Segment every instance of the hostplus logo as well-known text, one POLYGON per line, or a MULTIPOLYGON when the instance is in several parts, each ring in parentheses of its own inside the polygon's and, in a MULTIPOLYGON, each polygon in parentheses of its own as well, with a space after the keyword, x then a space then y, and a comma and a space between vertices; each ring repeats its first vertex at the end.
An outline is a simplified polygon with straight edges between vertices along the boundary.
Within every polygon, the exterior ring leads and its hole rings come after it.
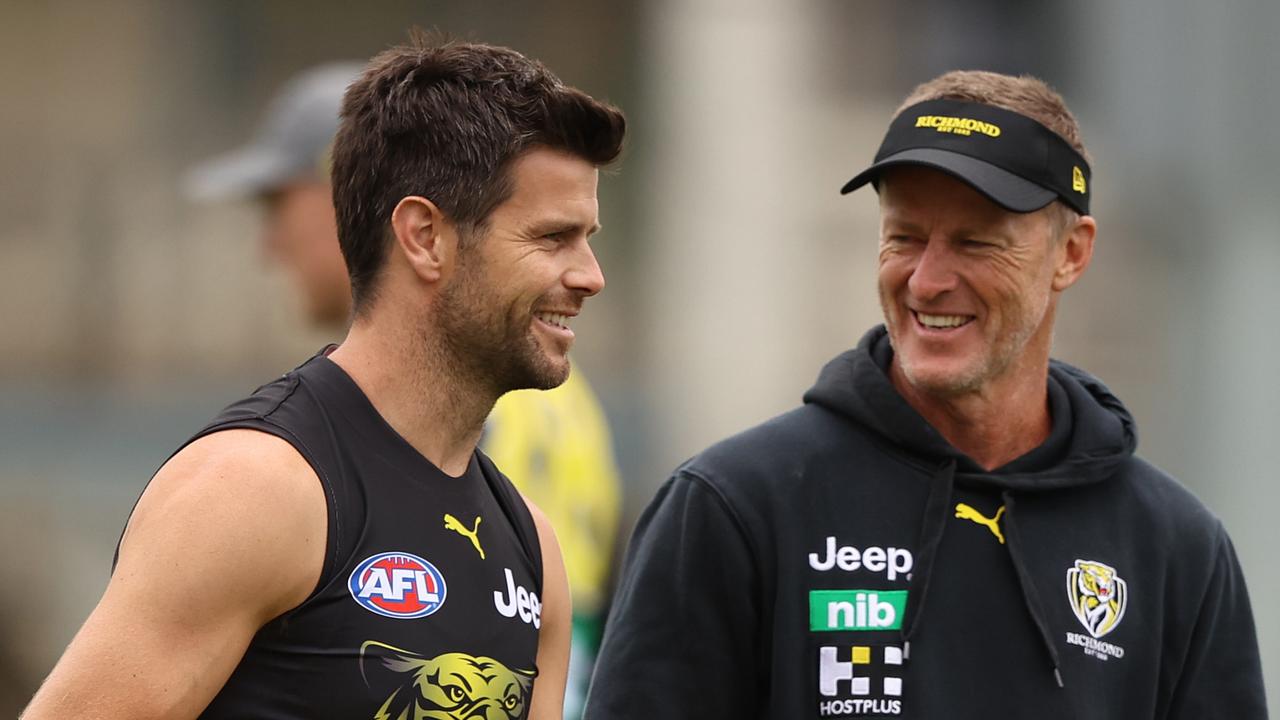
POLYGON ((899 715, 902 711, 903 679, 903 666, 907 659, 903 647, 892 645, 883 646, 855 645, 851 646, 824 646, 819 648, 818 675, 819 680, 818 715, 822 717, 899 715))

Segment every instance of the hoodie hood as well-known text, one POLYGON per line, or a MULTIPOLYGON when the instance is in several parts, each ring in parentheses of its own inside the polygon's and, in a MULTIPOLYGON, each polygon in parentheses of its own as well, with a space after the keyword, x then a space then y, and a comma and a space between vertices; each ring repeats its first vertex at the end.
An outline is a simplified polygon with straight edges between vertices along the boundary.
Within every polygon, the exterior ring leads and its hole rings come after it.
POLYGON ((959 484, 1026 493, 1047 491, 1096 483, 1106 479, 1118 465, 1133 455, 1138 440, 1132 416, 1102 382, 1082 370, 1057 361, 1050 361, 1048 386, 1052 425, 1049 438, 1041 446, 999 468, 987 471, 954 447, 903 399, 891 382, 887 371, 894 352, 883 324, 867 332, 856 347, 836 357, 823 368, 815 385, 804 395, 804 403, 817 405, 859 424, 911 460, 937 467, 954 463, 955 481, 959 484))

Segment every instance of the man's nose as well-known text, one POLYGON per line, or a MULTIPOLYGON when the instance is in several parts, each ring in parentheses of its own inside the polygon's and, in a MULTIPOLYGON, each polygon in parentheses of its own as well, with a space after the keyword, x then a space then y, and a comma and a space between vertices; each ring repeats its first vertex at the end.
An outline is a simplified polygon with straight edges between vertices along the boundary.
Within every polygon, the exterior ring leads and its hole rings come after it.
POLYGON ((933 299, 955 288, 957 284, 954 252, 943 238, 930 238, 926 243, 913 269, 908 286, 912 295, 921 300, 933 299))
POLYGON ((564 283, 569 289, 574 290, 586 297, 592 296, 600 292, 605 286, 605 280, 600 266, 593 250, 587 241, 584 239, 579 241, 579 246, 575 252, 571 266, 564 276, 564 283))

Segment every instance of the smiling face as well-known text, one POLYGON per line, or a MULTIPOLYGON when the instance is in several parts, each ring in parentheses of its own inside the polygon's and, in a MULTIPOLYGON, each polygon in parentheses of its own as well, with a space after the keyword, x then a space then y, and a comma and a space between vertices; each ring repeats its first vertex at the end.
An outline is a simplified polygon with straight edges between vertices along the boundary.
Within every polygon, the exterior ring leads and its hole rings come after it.
POLYGON ((460 254, 457 271, 443 290, 436 308, 443 338, 454 359, 475 377, 491 384, 498 393, 521 388, 549 389, 563 383, 569 372, 568 352, 575 338, 569 324, 578 315, 586 298, 600 292, 605 280, 587 239, 598 230, 597 169, 584 159, 548 148, 533 148, 519 157, 510 169, 514 192, 491 213, 480 238, 460 254))
POLYGON ((1002 385, 1012 387, 1032 373, 1043 374, 1047 363, 1057 292, 1073 281, 1078 273, 1062 284, 1064 253, 1048 208, 1024 214, 1005 211, 964 183, 938 171, 913 165, 887 169, 880 180, 881 227, 878 282, 880 299, 894 351, 893 379, 926 396, 949 397, 969 393, 984 393, 1002 385))

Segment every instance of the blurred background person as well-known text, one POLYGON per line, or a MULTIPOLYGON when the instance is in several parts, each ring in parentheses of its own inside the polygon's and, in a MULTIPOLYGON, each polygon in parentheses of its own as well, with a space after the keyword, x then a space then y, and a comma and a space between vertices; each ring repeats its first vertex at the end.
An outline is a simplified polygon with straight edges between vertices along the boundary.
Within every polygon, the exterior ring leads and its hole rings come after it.
POLYGON ((311 2, 186 0, 111 4, 50 0, 6 5, 0 18, 0 266, 0 655, 9 654, 17 703, 6 703, 0 682, 0 714, 15 714, 49 670, 105 585, 120 521, 161 459, 155 449, 180 443, 188 429, 335 336, 299 320, 299 297, 278 273, 253 272, 260 219, 250 203, 190 203, 177 179, 197 161, 245 142, 288 77, 334 58, 371 57, 416 24, 518 48, 554 67, 565 81, 627 109, 631 123, 623 173, 600 185, 601 214, 608 226, 593 246, 610 284, 581 319, 573 353, 609 414, 623 486, 623 528, 673 467, 714 440, 793 407, 823 363, 879 319, 873 246, 874 195, 831 201, 849 168, 871 156, 903 89, 954 67, 1037 75, 1071 98, 1096 153, 1097 216, 1109 239, 1056 324, 1054 355, 1103 376, 1143 427, 1138 452, 1191 487, 1231 528, 1255 605, 1266 681, 1280 680, 1280 565, 1266 560, 1280 536, 1272 511, 1280 499, 1270 440, 1280 433, 1280 390, 1272 380, 1280 333, 1257 316, 1280 304, 1280 204, 1274 201, 1280 143, 1263 142, 1280 110, 1280 94, 1265 91, 1280 74, 1280 4, 1268 0, 1085 2, 818 0, 802 3, 591 0, 311 2))
MULTIPOLYGON (((261 250, 289 276, 310 322, 339 339, 349 323, 351 294, 347 269, 339 248, 329 174, 331 146, 338 124, 342 94, 364 65, 359 62, 331 62, 307 69, 285 83, 271 102, 253 139, 242 147, 199 164, 186 173, 183 184, 191 198, 202 201, 255 198, 263 209, 261 250)), ((565 700, 566 718, 578 717, 601 631, 618 525, 620 484, 606 415, 581 370, 577 366, 564 384, 550 391, 524 390, 510 392, 499 399, 486 424, 481 446, 518 488, 546 513, 557 531, 570 581, 573 604, 573 634, 570 677, 565 700)))

